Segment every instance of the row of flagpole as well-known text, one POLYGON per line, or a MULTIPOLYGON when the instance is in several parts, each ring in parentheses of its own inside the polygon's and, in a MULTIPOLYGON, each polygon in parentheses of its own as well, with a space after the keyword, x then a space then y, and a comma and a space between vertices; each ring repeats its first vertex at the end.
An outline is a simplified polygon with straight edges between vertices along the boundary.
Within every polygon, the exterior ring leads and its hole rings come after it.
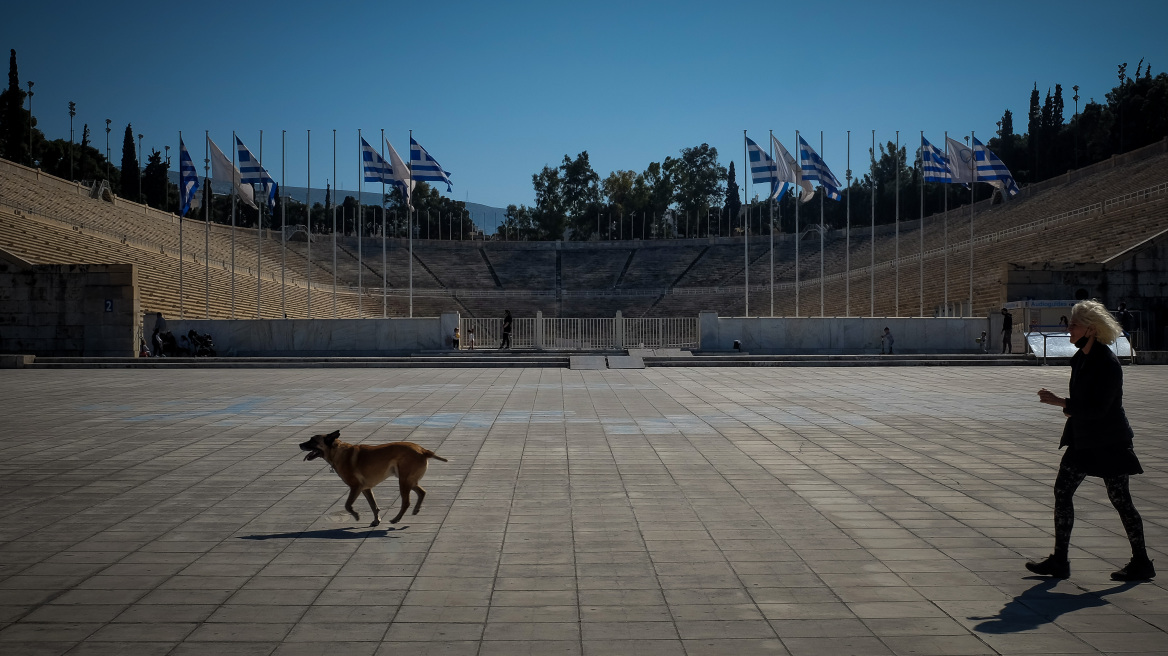
MULTIPOLYGON (((771 132, 769 154, 749 138, 744 130, 747 199, 750 182, 771 184, 769 200, 778 202, 789 188, 800 192, 795 208, 795 314, 800 316, 800 206, 820 193, 820 317, 825 312, 825 248, 824 197, 841 200, 840 183, 825 162, 796 131, 798 162, 771 132), (811 182, 819 182, 819 189, 813 189, 811 182)), ((971 147, 947 137, 945 154, 927 142, 922 131, 918 162, 922 166, 920 242, 923 255, 923 182, 967 184, 971 192, 969 282, 969 310, 973 305, 973 191, 975 182, 989 182, 1013 196, 1019 191, 1006 166, 971 133, 971 147)), ((260 158, 255 157, 234 132, 231 162, 205 132, 204 179, 232 180, 231 249, 231 316, 235 319, 235 231, 237 199, 257 210, 257 318, 261 316, 262 234, 263 208, 255 204, 253 185, 261 184, 267 194, 267 209, 274 214, 279 186, 262 165, 262 129, 260 133, 260 158), (237 154, 241 168, 235 167, 237 154)), ((362 182, 381 182, 383 200, 386 183, 400 189, 407 203, 407 235, 409 239, 409 315, 413 317, 413 220, 412 191, 417 181, 444 181, 452 192, 449 174, 410 136, 410 163, 407 167, 381 131, 381 152, 373 149, 357 131, 361 155, 358 189, 358 214, 361 218, 362 182)), ((200 204, 198 174, 180 133, 180 201, 182 217, 200 204)), ((897 130, 894 157, 896 161, 895 248, 895 308, 899 317, 899 198, 900 150, 897 130)), ((850 316, 850 181, 850 134, 848 130, 848 190, 845 312, 850 316)), ((309 161, 306 201, 308 209, 307 314, 311 317, 311 170, 309 161)), ((870 313, 875 313, 875 189, 872 185, 872 209, 870 313)), ((744 313, 749 316, 749 220, 744 217, 744 313)), ((333 316, 337 314, 337 246, 336 203, 332 203, 333 237, 333 316)), ((209 318, 209 202, 205 214, 205 313, 209 318)), ((386 245, 382 239, 383 315, 388 316, 386 245)), ((358 290, 363 289, 363 230, 358 228, 358 290)), ((774 312, 774 289, 773 204, 771 210, 771 316, 774 312)), ((944 301, 948 305, 948 237, 945 224, 945 284, 944 301)), ((923 258, 919 265, 921 315, 924 311, 923 258)), ((281 230, 282 263, 286 261, 286 228, 281 230)), ((185 312, 181 295, 184 289, 183 270, 180 266, 180 315, 185 312)), ((336 133, 333 129, 333 179, 336 179, 336 133)), ((382 202, 382 234, 384 239, 387 216, 382 202)), ((875 129, 870 161, 875 168, 875 129)), ((311 152, 311 130, 307 132, 309 159, 311 152)), ((183 245, 182 223, 180 219, 180 253, 183 245)), ((286 306, 286 292, 282 291, 282 303, 286 306)))
MULTIPOLYGON (((359 316, 363 316, 363 215, 361 201, 363 182, 380 182, 382 186, 382 237, 383 315, 388 317, 387 280, 385 184, 393 185, 401 191, 407 205, 407 234, 409 241, 409 316, 413 317, 413 220, 412 191, 418 181, 446 182, 449 191, 453 191, 449 173, 414 140, 410 130, 410 165, 405 164, 381 131, 381 152, 377 152, 363 139, 360 128, 357 133, 361 155, 359 167, 357 212, 359 316), (389 159, 384 158, 388 147, 389 159)), ((231 253, 230 314, 235 319, 235 231, 237 198, 259 212, 256 228, 257 319, 262 317, 262 240, 263 208, 254 202, 254 185, 261 184, 267 195, 267 209, 274 215, 277 195, 284 182, 286 131, 282 131, 282 180, 278 185, 262 163, 263 130, 260 134, 260 157, 255 157, 233 131, 232 157, 230 162, 205 130, 204 186, 209 181, 231 181, 231 253), (236 167, 237 154, 240 167, 236 167)), ((198 172, 180 132, 180 209, 179 232, 180 262, 179 272, 180 319, 185 315, 183 258, 185 254, 182 216, 202 205, 198 172)), ((312 317, 311 130, 306 130, 308 156, 306 204, 308 214, 306 230, 307 274, 307 317, 312 317)), ((210 201, 204 205, 205 317, 210 318, 210 201)), ((286 248, 287 244, 286 213, 282 211, 281 239, 281 309, 286 318, 286 248)), ((333 242, 333 316, 337 317, 337 238, 336 205, 332 202, 333 242)), ((336 181, 336 130, 333 130, 333 180, 336 181)), ((286 196, 281 196, 282 208, 286 209, 286 196)))
MULTIPOLYGON (((820 239, 820 317, 825 314, 825 250, 824 199, 841 200, 840 183, 823 160, 796 131, 795 136, 799 157, 798 162, 771 132, 769 154, 748 137, 744 129, 745 168, 744 172, 746 195, 749 199, 749 182, 770 184, 768 199, 771 205, 771 316, 774 316, 774 206, 789 189, 799 196, 795 203, 794 229, 795 237, 795 315, 800 316, 800 239, 799 207, 820 193, 820 220, 818 228, 820 239), (810 182, 818 182, 818 189, 813 189, 810 182)), ((950 139, 946 131, 946 148, 944 153, 931 145, 921 132, 921 144, 917 160, 921 167, 921 193, 919 235, 919 315, 924 316, 924 182, 966 185, 970 189, 969 288, 967 312, 972 312, 974 297, 974 244, 973 215, 974 187, 977 182, 989 183, 1011 197, 1020 193, 1012 175, 1002 161, 970 132, 970 145, 950 139)), ((896 171, 895 213, 894 294, 895 315, 899 317, 900 221, 900 146, 897 130, 894 155, 896 171)), ((850 166, 850 129, 847 133, 847 193, 845 259, 845 315, 850 317, 850 238, 851 230, 850 197, 852 174, 850 166)), ((871 175, 872 210, 870 245, 870 316, 875 315, 875 130, 872 130, 871 175)), ((749 220, 744 217, 744 315, 749 317, 749 220)), ((944 306, 948 313, 948 265, 947 190, 944 196, 944 306)), ((821 130, 819 150, 823 151, 823 134, 821 130)))

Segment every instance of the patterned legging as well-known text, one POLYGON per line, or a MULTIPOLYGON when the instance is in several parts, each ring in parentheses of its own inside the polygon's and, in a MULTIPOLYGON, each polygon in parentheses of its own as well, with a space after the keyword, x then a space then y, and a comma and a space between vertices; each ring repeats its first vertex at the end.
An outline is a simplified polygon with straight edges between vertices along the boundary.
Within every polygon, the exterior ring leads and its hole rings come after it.
MULTIPOLYGON (((1074 523, 1073 495, 1087 475, 1064 463, 1059 470, 1054 486, 1055 502, 1054 514, 1055 534, 1055 554, 1065 557, 1069 550, 1070 538, 1074 523)), ((1129 475, 1120 475, 1103 478, 1109 499, 1119 515, 1132 548, 1133 556, 1141 556, 1146 554, 1142 520, 1133 503, 1129 488, 1129 475)))

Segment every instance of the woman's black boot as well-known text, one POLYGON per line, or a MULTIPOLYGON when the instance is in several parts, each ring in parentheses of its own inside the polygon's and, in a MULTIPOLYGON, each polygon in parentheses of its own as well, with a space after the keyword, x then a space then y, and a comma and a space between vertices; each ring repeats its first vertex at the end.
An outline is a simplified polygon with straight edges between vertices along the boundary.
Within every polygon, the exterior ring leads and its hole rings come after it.
POLYGON ((1030 561, 1026 563, 1026 568, 1033 573, 1054 578, 1065 579, 1069 577, 1070 571, 1069 560, 1065 557, 1060 557, 1053 554, 1044 560, 1039 562, 1030 561))

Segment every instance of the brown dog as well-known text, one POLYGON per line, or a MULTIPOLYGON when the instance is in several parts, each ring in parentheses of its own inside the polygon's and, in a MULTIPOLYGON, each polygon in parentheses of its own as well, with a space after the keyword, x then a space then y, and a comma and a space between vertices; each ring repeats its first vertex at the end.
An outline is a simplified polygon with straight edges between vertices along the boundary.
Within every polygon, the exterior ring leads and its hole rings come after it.
POLYGON ((411 489, 417 493, 418 498, 412 514, 417 514, 427 493, 418 484, 427 469, 428 459, 446 460, 431 451, 411 442, 397 442, 379 445, 352 445, 339 440, 339 430, 326 435, 316 435, 299 445, 300 450, 308 452, 303 460, 309 461, 322 457, 351 489, 344 508, 358 521, 360 516, 353 508, 353 503, 360 493, 364 494, 374 515, 372 526, 380 525, 380 512, 371 489, 393 474, 398 477, 402 506, 399 512, 389 523, 398 523, 410 505, 409 496, 411 489))

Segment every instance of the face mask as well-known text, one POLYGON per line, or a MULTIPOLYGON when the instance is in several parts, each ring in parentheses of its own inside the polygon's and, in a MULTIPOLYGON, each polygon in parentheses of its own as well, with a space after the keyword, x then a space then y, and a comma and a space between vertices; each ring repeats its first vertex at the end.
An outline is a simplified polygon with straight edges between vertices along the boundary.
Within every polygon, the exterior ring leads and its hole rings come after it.
POLYGON ((1090 338, 1088 336, 1084 336, 1077 340, 1074 344, 1077 348, 1082 349, 1088 342, 1090 338))

